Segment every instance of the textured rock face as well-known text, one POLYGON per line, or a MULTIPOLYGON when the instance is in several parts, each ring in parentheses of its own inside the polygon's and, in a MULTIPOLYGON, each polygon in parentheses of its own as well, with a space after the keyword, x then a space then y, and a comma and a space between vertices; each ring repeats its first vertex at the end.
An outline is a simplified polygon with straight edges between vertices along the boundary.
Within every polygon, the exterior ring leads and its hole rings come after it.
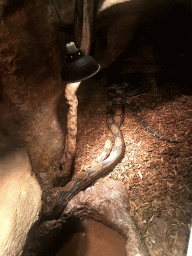
MULTIPOLYGON (((104 68, 108 67, 123 51, 132 38, 135 30, 139 22, 141 14, 145 5, 145 1, 141 0, 105 0, 107 1, 99 0, 90 1, 90 5, 94 4, 95 8, 93 20, 93 37, 91 50, 97 60, 103 69, 104 68)), ((55 3, 57 9, 63 25, 67 27, 68 25, 73 24, 74 20, 74 13, 75 1, 64 1, 57 0, 55 3)), ((58 17, 57 17, 54 9, 50 7, 51 12, 50 15, 51 19, 58 24, 58 17)))
MULTIPOLYGON (((63 151, 66 126, 66 106, 64 96, 64 89, 59 81, 60 75, 60 66, 59 52, 54 31, 54 25, 59 23, 52 5, 46 1, 35 1, 21 2, 21 4, 14 5, 15 1, 5 1, 1 6, 1 20, 0 35, 1 39, 0 52, 0 84, 1 88, 0 95, 0 109, 1 113, 0 122, 2 131, 13 138, 18 138, 29 148, 29 152, 34 172, 42 188, 45 189, 52 186, 53 182, 63 151)), ((36 180, 31 173, 31 165, 27 154, 24 148, 15 146, 13 149, 8 150, 6 154, 1 156, 1 186, 0 191, 1 195, 0 230, 1 242, 0 247, 1 255, 19 255, 25 242, 27 234, 32 224, 36 221, 41 205, 41 190, 36 180)), ((67 26, 73 23, 74 1, 55 1, 60 13, 63 24, 67 26)), ((64 35, 64 43, 66 39, 64 35)))
POLYGON ((49 7, 45 1, 40 3, 36 1, 29 2, 27 4, 9 12, 5 9, 0 30, 1 43, 0 48, 0 88, 0 98, 1 102, 0 104, 1 118, 0 116, 1 129, 12 137, 17 137, 28 147, 34 171, 43 189, 52 186, 53 180, 59 167, 61 157, 63 152, 66 129, 66 106, 64 94, 64 85, 59 82, 60 74, 60 66, 59 55, 57 45, 48 14, 49 7), (17 23, 17 27, 12 25, 17 23))
MULTIPOLYGON (((10 136, 18 138, 28 147, 34 173, 43 190, 52 187, 56 172, 58 168, 63 151, 66 132, 66 106, 63 85, 59 82, 61 62, 59 56, 60 52, 56 42, 55 29, 60 23, 51 2, 45 0, 41 1, 36 0, 22 1, 1 1, 0 3, 0 113, 0 129, 10 136)), ((0 255, 19 255, 25 242, 26 237, 30 227, 37 218, 41 203, 41 190, 35 178, 31 174, 31 165, 27 154, 24 148, 19 146, 11 147, 5 153, 4 146, 1 153, 0 186, 0 255)), ((145 18, 150 20, 153 15, 147 15, 151 12, 149 6, 144 8, 142 0, 123 1, 119 0, 95 1, 96 15, 94 22, 94 31, 92 51, 102 67, 106 67, 113 62, 129 43, 133 36, 134 31, 141 19, 144 10, 149 10, 145 14, 145 18)), ((125 226, 121 224, 126 222, 127 211, 123 205, 116 202, 110 197, 103 198, 98 195, 110 192, 100 192, 97 188, 93 194, 92 189, 81 193, 68 204, 67 215, 90 216, 101 219, 107 224, 117 229, 128 237, 129 225, 125 226), (73 203, 80 197, 82 204, 78 200, 74 206, 73 203), (90 203, 89 209, 85 200, 90 203), (114 211, 110 212, 110 206, 114 211), (91 202, 94 197, 95 201, 91 202)), ((54 0, 63 24, 63 46, 67 42, 69 34, 73 39, 73 32, 69 29, 73 27, 75 0, 54 0)), ((159 1, 154 0, 152 11, 160 8, 155 3, 159 1)), ((4 141, 5 145, 13 145, 5 141, 2 135, 0 142, 4 141)), ((133 224, 133 231, 138 234, 133 224)), ((135 242, 140 239, 136 235, 135 242)), ((176 2, 171 0, 166 3, 176 2)))
MULTIPOLYGON (((57 228, 60 233, 58 237, 65 232, 65 223, 69 217, 77 217, 82 219, 89 218, 100 221, 121 233, 127 240, 126 248, 128 256, 137 256, 135 255, 145 256, 149 255, 145 244, 142 239, 138 229, 130 213, 129 198, 125 187, 124 187, 122 182, 112 181, 102 184, 97 184, 81 192, 72 199, 68 204, 62 215, 61 219, 52 221, 47 221, 40 226, 36 232, 35 240, 33 242, 30 246, 30 250, 26 251, 24 255, 37 255, 41 255, 42 248, 46 248, 43 255, 50 251, 54 245, 50 239, 51 236, 54 242, 59 238, 55 238, 57 228), (63 224, 63 232, 61 229, 63 224)), ((59 193, 63 188, 55 188, 47 195, 49 202, 45 211, 51 211, 51 204, 53 206, 58 199, 59 193)))
POLYGON ((137 227, 130 214, 129 198, 128 197, 127 192, 122 182, 113 181, 103 184, 99 184, 89 188, 85 191, 81 192, 70 201, 65 210, 63 214, 69 214, 74 216, 78 216, 82 218, 90 217, 96 220, 98 220, 111 227, 119 232, 127 238, 127 246, 126 244, 127 255, 132 256, 138 255, 143 256, 147 256, 149 255, 145 245, 141 238, 139 231, 137 227))
MULTIPOLYGON (((89 2, 92 6, 94 1, 95 15, 93 18, 93 33, 92 38, 91 53, 98 61, 102 68, 105 68, 115 61, 118 56, 126 50, 126 55, 121 61, 126 60, 121 69, 120 72, 140 72, 152 70, 155 71, 163 69, 163 61, 167 62, 166 56, 174 51, 178 54, 179 48, 183 45, 181 38, 186 36, 184 31, 189 30, 187 27, 190 21, 186 16, 189 15, 189 6, 187 1, 181 1, 171 0, 159 2, 158 0, 147 2, 143 0, 95 0, 89 2), (178 10, 182 18, 179 22, 177 18, 178 10), (167 33, 168 38, 164 37, 167 33), (175 29, 177 26, 178 30, 175 29)), ((73 24, 74 20, 74 0, 70 2, 66 1, 56 0, 55 3, 62 21, 64 27, 64 31, 67 32, 67 26, 73 24)), ((50 18, 56 23, 60 23, 54 9, 50 6, 50 18)), ((122 65, 120 61, 115 68, 115 69, 122 65)), ((78 1, 82 3, 84 1, 78 1)))
POLYGON ((0 139, 0 240, 0 255, 5 256, 17 256, 21 254, 30 228, 37 219, 41 206, 41 189, 45 189, 52 186, 56 171, 59 167, 64 145, 66 113, 66 106, 63 92, 64 89, 59 81, 59 77, 60 67, 58 54, 56 51, 56 42, 52 32, 48 17, 48 7, 45 2, 29 1, 24 4, 22 0, 13 8, 14 1, 5 5, 0 18, 0 41, 1 39, 0 51, 0 129, 5 136, 1 134, 0 139), (20 146, 17 140, 18 138, 25 146, 20 146), (28 148, 28 154, 25 148, 28 148))
POLYGON ((135 0, 129 1, 118 1, 105 1, 102 3, 100 3, 100 7, 98 10, 94 28, 95 32, 94 43, 93 42, 94 48, 95 56, 98 61, 103 68, 107 67, 122 53, 133 37, 134 32, 140 20, 140 17, 144 7, 144 0, 134 1, 135 0))
POLYGON ((9 140, 0 133, 0 207, 0 256, 16 256, 20 255, 26 240, 27 234, 34 222, 38 219, 38 215, 41 208, 41 189, 38 182, 32 174, 31 164, 27 152, 24 147, 14 140, 9 140))

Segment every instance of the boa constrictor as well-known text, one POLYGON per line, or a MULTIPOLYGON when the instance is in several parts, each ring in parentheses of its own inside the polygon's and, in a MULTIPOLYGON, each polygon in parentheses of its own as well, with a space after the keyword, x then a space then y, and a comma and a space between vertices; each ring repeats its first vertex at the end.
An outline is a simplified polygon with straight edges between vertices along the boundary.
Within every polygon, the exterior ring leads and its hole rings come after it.
POLYGON ((120 128, 122 122, 123 112, 123 107, 126 107, 131 110, 136 118, 136 121, 143 127, 145 131, 152 135, 161 140, 170 142, 174 143, 178 143, 180 141, 170 139, 163 136, 153 130, 150 126, 145 120, 141 113, 140 108, 133 102, 129 102, 121 91, 116 90, 115 94, 108 92, 108 97, 112 98, 107 106, 106 113, 107 123, 109 130, 105 143, 104 148, 100 156, 89 165, 89 167, 73 180, 66 184, 63 188, 61 194, 60 192, 61 203, 55 206, 50 214, 42 214, 41 222, 47 220, 58 219, 61 215, 65 208, 67 204, 71 199, 76 194, 87 187, 99 178, 105 175, 111 171, 119 162, 123 158, 125 148, 124 141, 120 128))
MULTIPOLYGON (((180 143, 180 141, 168 138, 163 136, 154 130, 148 123, 143 116, 141 111, 140 109, 133 101, 129 102, 125 96, 122 90, 115 89, 115 92, 113 102, 117 104, 123 104, 124 106, 132 111, 134 115, 136 120, 146 132, 150 134, 163 141, 166 141, 172 143, 180 143)), ((108 92, 111 95, 113 95, 113 91, 112 93, 108 92)))
POLYGON ((96 160, 92 162, 91 166, 85 171, 84 171, 77 177, 73 180, 66 184, 63 188, 61 194, 60 192, 61 203, 55 206, 51 214, 42 214, 40 222, 48 220, 58 219, 64 210, 67 204, 73 196, 82 190, 86 188, 92 183, 99 178, 105 175, 111 171, 119 162, 123 156, 125 147, 124 146, 124 140, 120 128, 122 121, 123 110, 122 105, 117 105, 111 102, 107 106, 106 111, 106 115, 107 123, 109 130, 109 132, 106 138, 104 149, 100 156, 96 160), (114 147, 112 150, 113 144, 114 142, 114 147))

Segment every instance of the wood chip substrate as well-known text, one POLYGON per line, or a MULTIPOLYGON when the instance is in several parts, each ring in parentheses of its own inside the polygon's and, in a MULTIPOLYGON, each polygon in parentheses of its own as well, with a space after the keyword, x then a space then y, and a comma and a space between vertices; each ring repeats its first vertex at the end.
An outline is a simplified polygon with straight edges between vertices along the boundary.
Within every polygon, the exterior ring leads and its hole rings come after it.
MULTIPOLYGON (((126 148, 124 157, 121 162, 117 165, 109 175, 97 181, 103 183, 109 179, 119 180, 123 182, 127 189, 131 207, 131 212, 138 226, 152 256, 182 256, 186 255, 192 214, 192 137, 192 96, 182 91, 180 86, 173 83, 164 83, 162 86, 138 96, 130 97, 141 109, 143 116, 150 125, 163 136, 178 140, 182 143, 175 144, 159 140, 145 132, 136 121, 130 110, 125 109, 124 121, 121 127, 126 148)), ((106 102, 105 93, 100 90, 84 102, 79 104, 77 149, 76 153, 74 177, 83 170, 85 166, 100 154, 104 145, 105 139, 107 132, 106 117, 105 113, 106 109, 106 102)))

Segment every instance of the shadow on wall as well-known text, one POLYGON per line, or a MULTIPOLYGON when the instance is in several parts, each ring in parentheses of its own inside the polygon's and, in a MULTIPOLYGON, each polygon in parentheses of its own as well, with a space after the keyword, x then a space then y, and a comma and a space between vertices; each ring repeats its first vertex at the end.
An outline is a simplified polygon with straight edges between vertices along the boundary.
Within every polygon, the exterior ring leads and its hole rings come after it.
MULTIPOLYGON (((46 235, 41 236, 41 234, 37 234, 38 240, 38 244, 37 242, 35 249, 34 247, 32 252, 29 248, 30 244, 30 242, 33 240, 30 238, 34 237, 32 235, 28 237, 22 256, 30 255, 34 253, 35 251, 35 255, 41 256, 45 256, 49 255, 52 256, 56 256, 57 254, 58 249, 64 244, 65 244, 71 240, 72 236, 80 231, 82 231, 83 228, 81 224, 81 220, 76 217, 72 217, 67 219, 65 223, 59 226, 61 227, 53 229, 52 229, 48 231, 46 235), (42 247, 43 244, 43 249, 42 247)), ((76 243, 77 243, 74 249, 74 250, 78 250, 78 245, 81 242, 77 240, 76 243)), ((36 223, 33 228, 29 231, 33 234, 35 227, 36 223)))
POLYGON ((191 18, 191 12, 190 7, 187 1, 177 1, 173 0, 165 1, 159 1, 155 0, 146 3, 146 1, 139 0, 137 1, 128 1, 115 4, 99 13, 94 22, 94 32, 92 48, 92 53, 104 68, 105 67, 109 66, 124 50, 129 51, 129 56, 134 54, 135 50, 142 47, 142 44, 148 45, 153 43, 156 44, 155 51, 159 51, 159 54, 165 53, 165 49, 169 53, 169 50, 173 51, 176 47, 180 47, 182 39, 183 34, 188 30, 189 34, 189 30, 191 18), (180 18, 178 20, 178 14, 180 18))
POLYGON ((20 1, 12 0, 4 0, 3 2, 4 6, 4 10, 3 11, 2 16, 5 17, 8 15, 13 14, 20 8, 23 8, 25 5, 25 0, 18 0, 20 1))
POLYGON ((132 39, 134 31, 139 21, 140 16, 143 8, 143 0, 137 0, 135 1, 128 1, 121 3, 117 3, 109 7, 98 13, 97 17, 95 18, 93 31, 94 31, 93 35, 93 39, 91 55, 92 53, 98 61, 102 67, 107 67, 117 58, 120 53, 122 53, 125 47, 129 42, 132 39))
MULTIPOLYGON (((37 80, 42 82, 49 77, 58 75, 59 67, 59 60, 57 50, 57 46, 55 36, 53 32, 53 28, 49 14, 49 4, 45 1, 25 1, 16 1, 8 2, 4 9, 3 14, 3 20, 6 26, 11 28, 11 34, 15 34, 15 38, 18 38, 18 34, 20 39, 19 45, 16 45, 17 50, 14 58, 16 69, 15 74, 19 76, 26 77, 30 75, 34 75, 37 79, 37 80), (11 26, 16 22, 18 29, 11 26)), ((13 45, 18 43, 12 42, 13 45)))
POLYGON ((62 61, 65 59, 66 49, 66 44, 70 42, 74 42, 75 41, 74 30, 74 24, 71 24, 67 26, 61 26, 61 24, 55 23, 53 25, 58 47, 58 54, 59 54, 62 61))
POLYGON ((0 75, 0 103, 2 103, 4 99, 3 94, 3 85, 2 80, 0 75))
POLYGON ((29 148, 34 171, 42 187, 48 186, 52 186, 52 181, 56 172, 59 167, 60 160, 63 153, 64 143, 64 139, 66 132, 66 107, 63 84, 59 83, 60 75, 60 62, 56 40, 51 23, 49 22, 46 1, 29 0, 24 2, 24 7, 19 8, 14 12, 7 13, 2 21, 0 35, 2 40, 0 52, 1 56, 0 62, 1 84, 2 89, 0 93, 0 98, 1 102, 0 107, 1 112, 0 121, 2 123, 1 128, 5 130, 11 136, 17 136, 29 148))
POLYGON ((154 72, 163 70, 164 71, 170 72, 175 76, 178 74, 177 78, 183 85, 191 82, 190 73, 190 65, 188 65, 192 57, 192 51, 191 47, 192 39, 190 27, 192 20, 191 11, 188 6, 182 3, 168 7, 164 13, 161 7, 158 12, 152 9, 150 13, 146 11, 143 13, 141 21, 134 33, 133 39, 129 43, 122 54, 109 66, 108 71, 112 79, 114 73, 114 77, 118 74, 123 74, 135 72, 154 72), (178 19, 178 14, 180 15, 180 19, 178 19), (115 69, 116 75, 114 72, 115 69))

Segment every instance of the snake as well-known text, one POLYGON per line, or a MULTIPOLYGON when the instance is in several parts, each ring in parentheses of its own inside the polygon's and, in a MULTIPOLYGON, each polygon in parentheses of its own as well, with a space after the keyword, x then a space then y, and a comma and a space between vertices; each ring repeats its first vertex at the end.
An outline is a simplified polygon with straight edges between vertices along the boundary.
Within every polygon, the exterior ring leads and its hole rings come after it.
MULTIPOLYGON (((170 143, 180 143, 180 141, 168 138, 163 136, 152 128, 146 120, 142 114, 141 110, 138 105, 134 102, 132 101, 128 101, 128 100, 125 96, 123 91, 121 90, 115 89, 115 96, 117 97, 114 97, 113 101, 116 101, 116 104, 122 104, 131 111, 134 115, 136 120, 143 129, 149 134, 155 137, 160 140, 169 142, 170 143)), ((108 94, 110 94, 110 91, 109 89, 108 94)), ((112 90, 113 91, 113 87, 112 90)), ((112 95, 113 92, 111 94, 112 95)))
POLYGON ((120 128, 123 118, 123 111, 124 107, 130 109, 133 113, 135 117, 137 122, 143 127, 146 132, 152 135, 161 140, 173 143, 179 143, 180 141, 175 140, 167 138, 163 136, 154 130, 145 120, 142 114, 140 109, 133 101, 129 102, 121 90, 116 90, 115 95, 108 90, 107 96, 112 98, 108 102, 106 109, 106 118, 107 124, 109 131, 106 137, 105 144, 102 153, 85 168, 77 177, 66 184, 62 189, 59 196, 60 198, 60 203, 53 208, 51 213, 47 214, 42 214, 41 221, 45 221, 50 220, 57 219, 60 217, 68 203, 76 194, 85 189, 99 178, 109 173, 120 161, 123 158, 125 149, 124 140, 120 128))
POLYGON ((123 158, 125 149, 124 140, 120 128, 122 121, 123 112, 123 108, 121 104, 116 104, 114 100, 108 104, 106 108, 106 117, 107 125, 109 129, 109 132, 106 138, 104 149, 100 156, 94 161, 90 167, 82 172, 74 179, 68 182, 62 189, 60 193, 59 198, 60 203, 54 206, 52 212, 44 214, 42 211, 40 223, 49 220, 57 219, 60 217, 68 203, 75 195, 86 188, 91 184, 97 180, 98 178, 102 177, 110 172, 120 161, 123 158))

